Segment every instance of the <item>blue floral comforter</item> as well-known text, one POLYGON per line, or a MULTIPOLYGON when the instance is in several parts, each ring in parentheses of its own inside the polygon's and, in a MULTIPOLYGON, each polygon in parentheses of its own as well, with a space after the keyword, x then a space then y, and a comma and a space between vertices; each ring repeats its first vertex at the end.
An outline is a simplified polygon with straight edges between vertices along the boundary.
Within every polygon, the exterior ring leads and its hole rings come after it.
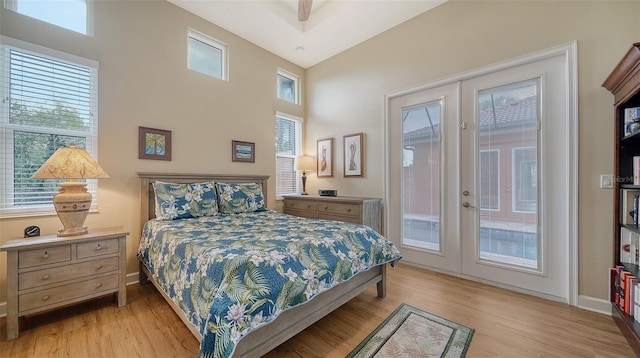
POLYGON ((223 215, 169 221, 151 220, 145 223, 138 252, 138 258, 149 270, 156 280, 203 336, 199 357, 231 357, 240 338, 273 320, 283 311, 307 301, 316 295, 374 266, 386 263, 395 264, 402 256, 392 243, 366 226, 332 221, 304 219, 269 210, 261 212, 223 215))

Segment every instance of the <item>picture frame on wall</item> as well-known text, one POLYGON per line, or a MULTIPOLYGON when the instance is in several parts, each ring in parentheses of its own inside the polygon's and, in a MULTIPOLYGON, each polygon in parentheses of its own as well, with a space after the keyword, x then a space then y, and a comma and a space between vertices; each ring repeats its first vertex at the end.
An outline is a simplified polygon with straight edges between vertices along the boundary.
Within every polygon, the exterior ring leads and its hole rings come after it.
POLYGON ((317 140, 317 178, 326 178, 333 177, 333 147, 334 137, 317 140))
POLYGON ((255 143, 242 141, 232 140, 232 162, 246 162, 255 163, 255 143))
POLYGON ((171 131, 153 128, 139 126, 139 159, 164 160, 171 161, 171 149, 172 151, 171 141, 172 135, 171 131))
POLYGON ((344 177, 364 177, 364 160, 363 133, 356 133, 343 136, 344 170, 344 177))

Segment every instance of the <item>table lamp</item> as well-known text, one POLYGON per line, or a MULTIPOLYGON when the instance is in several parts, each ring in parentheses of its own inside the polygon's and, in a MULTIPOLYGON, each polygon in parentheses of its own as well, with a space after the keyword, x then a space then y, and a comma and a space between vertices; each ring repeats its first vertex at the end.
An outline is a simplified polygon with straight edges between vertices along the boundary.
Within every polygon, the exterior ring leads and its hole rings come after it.
POLYGON ((306 171, 312 171, 315 169, 316 165, 314 158, 311 156, 306 155, 296 156, 295 166, 296 170, 303 170, 302 177, 302 183, 303 189, 301 195, 309 195, 306 192, 306 171))
POLYGON ((58 231, 57 236, 74 236, 88 233, 88 228, 83 225, 91 205, 92 195, 87 191, 85 182, 78 182, 77 179, 85 179, 108 178, 107 174, 85 149, 77 148, 73 143, 67 147, 61 147, 41 166, 31 178, 36 179, 70 179, 70 182, 60 182, 59 187, 59 193, 53 196, 53 202, 58 216, 64 227, 58 231))

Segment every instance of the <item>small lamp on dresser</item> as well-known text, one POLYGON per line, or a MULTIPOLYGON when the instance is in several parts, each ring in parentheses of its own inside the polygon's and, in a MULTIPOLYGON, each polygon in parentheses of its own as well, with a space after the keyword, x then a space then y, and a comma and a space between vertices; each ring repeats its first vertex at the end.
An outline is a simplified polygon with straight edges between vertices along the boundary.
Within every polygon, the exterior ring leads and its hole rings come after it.
POLYGON ((69 182, 59 182, 59 193, 53 196, 53 202, 58 216, 64 227, 58 231, 57 235, 62 237, 79 235, 88 233, 88 228, 83 225, 91 205, 92 195, 87 191, 85 182, 78 182, 77 179, 86 179, 109 178, 107 174, 85 149, 77 148, 74 144, 60 148, 33 174, 32 179, 70 179, 69 182))
POLYGON ((295 166, 296 170, 302 170, 302 195, 309 195, 306 192, 306 171, 313 171, 316 165, 314 157, 306 155, 296 156, 295 166))

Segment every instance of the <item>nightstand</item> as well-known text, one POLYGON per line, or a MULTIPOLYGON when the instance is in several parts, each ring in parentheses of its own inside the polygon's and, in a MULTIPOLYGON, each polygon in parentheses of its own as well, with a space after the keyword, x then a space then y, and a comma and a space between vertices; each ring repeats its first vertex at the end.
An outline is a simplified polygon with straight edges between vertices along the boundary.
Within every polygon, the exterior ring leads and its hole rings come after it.
POLYGON ((324 219, 363 224, 368 226, 381 234, 381 198, 368 198, 339 196, 335 197, 304 195, 284 195, 284 213, 302 217, 318 219, 324 219))
POLYGON ((7 340, 18 339, 19 331, 18 317, 41 312, 117 292, 118 307, 126 306, 126 238, 129 232, 120 228, 90 230, 89 234, 65 237, 53 235, 11 240, 0 247, 0 251, 7 251, 7 340))

